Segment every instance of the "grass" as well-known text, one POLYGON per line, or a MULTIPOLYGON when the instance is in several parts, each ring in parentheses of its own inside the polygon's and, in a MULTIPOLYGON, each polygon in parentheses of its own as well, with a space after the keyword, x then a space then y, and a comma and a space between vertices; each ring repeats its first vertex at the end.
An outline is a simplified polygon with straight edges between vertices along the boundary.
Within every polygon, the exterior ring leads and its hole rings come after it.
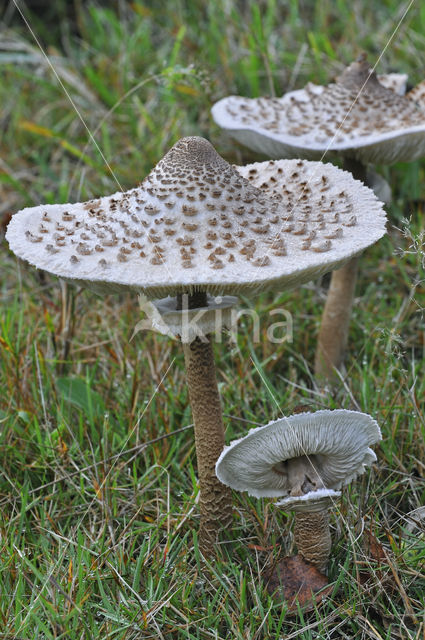
MULTIPOLYGON (((425 549, 422 506, 425 500, 424 251, 424 163, 381 169, 393 187, 389 235, 365 256, 351 330, 346 377, 333 397, 317 392, 310 371, 328 278, 290 293, 263 296, 254 303, 261 315, 260 342, 253 343, 249 319, 239 330, 236 343, 215 345, 228 440, 243 435, 252 424, 263 423, 303 406, 313 409, 343 407, 367 411, 378 420, 384 435, 373 470, 346 490, 332 517, 334 547, 329 573, 335 591, 318 610, 294 616, 266 594, 259 574, 282 553, 293 553, 290 515, 277 512, 272 503, 235 494, 234 529, 223 537, 217 562, 204 564, 197 547, 198 510, 193 440, 181 349, 169 339, 151 334, 130 335, 140 316, 136 298, 128 296, 99 297, 64 285, 18 261, 0 244, 0 511, 0 640, 102 639, 133 640, 137 638, 258 640, 262 638, 355 638, 419 640, 424 637, 425 549), (294 342, 275 346, 265 339, 272 308, 285 308, 293 314, 294 342)), ((108 4, 71 3, 60 3, 51 27, 24 8, 25 14, 54 66, 56 76, 10 2, 2 17, 0 52, 1 155, 0 166, 0 219, 5 226, 8 214, 33 203, 78 200, 136 185, 178 137, 189 134, 205 135, 228 160, 246 163, 260 157, 234 145, 210 120, 211 102, 230 93, 276 95, 309 81, 326 82, 364 48, 374 60, 382 52, 407 5, 394 2, 276 2, 214 3, 178 2, 161 7, 138 1, 108 4)), ((425 8, 415 1, 383 56, 379 71, 401 69, 416 84, 424 67, 425 8)))

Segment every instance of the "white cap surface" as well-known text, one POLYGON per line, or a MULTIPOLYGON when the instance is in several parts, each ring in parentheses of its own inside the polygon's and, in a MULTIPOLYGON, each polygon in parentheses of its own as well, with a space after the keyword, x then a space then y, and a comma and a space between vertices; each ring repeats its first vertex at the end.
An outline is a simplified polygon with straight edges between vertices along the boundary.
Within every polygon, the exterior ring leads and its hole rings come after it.
POLYGON ((287 463, 307 460, 313 472, 320 478, 323 489, 336 491, 363 472, 377 458, 369 446, 381 440, 381 432, 375 420, 366 413, 342 410, 328 410, 292 415, 251 430, 246 436, 233 442, 224 449, 216 465, 216 474, 220 481, 234 489, 247 492, 254 497, 286 497, 295 495, 294 488, 298 483, 303 484, 304 478, 290 478, 287 463))
POLYGON ((401 83, 385 78, 382 84, 374 73, 370 75, 370 66, 363 57, 350 65, 335 83, 324 86, 309 84, 303 89, 287 93, 280 98, 260 98, 250 99, 238 96, 232 96, 222 99, 213 106, 212 113, 215 122, 243 145, 273 158, 300 157, 320 160, 325 152, 333 152, 337 155, 356 158, 365 164, 369 162, 389 164, 399 161, 412 161, 425 155, 425 113, 411 100, 399 93, 403 91, 401 83), (389 86, 395 86, 397 91, 392 90, 389 86))
POLYGON ((136 189, 83 203, 38 206, 25 209, 12 216, 6 236, 11 249, 21 258, 56 275, 100 291, 131 289, 143 293, 150 299, 202 290, 212 294, 248 294, 267 289, 283 289, 301 284, 337 267, 378 240, 385 232, 385 216, 381 204, 371 191, 347 173, 331 165, 298 161, 265 162, 245 167, 233 167, 220 157, 208 141, 194 137, 181 139, 165 156, 136 189))

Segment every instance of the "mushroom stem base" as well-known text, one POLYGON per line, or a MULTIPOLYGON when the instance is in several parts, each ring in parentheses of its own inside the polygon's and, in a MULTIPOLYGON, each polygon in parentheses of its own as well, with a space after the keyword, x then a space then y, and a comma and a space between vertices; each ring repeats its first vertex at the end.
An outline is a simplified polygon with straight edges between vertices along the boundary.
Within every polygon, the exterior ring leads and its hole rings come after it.
POLYGON ((232 502, 230 489, 218 480, 215 471, 215 464, 224 447, 224 431, 221 406, 215 372, 214 360, 210 335, 205 339, 198 338, 189 344, 183 344, 189 393, 194 423, 196 451, 200 489, 200 512, 201 520, 199 536, 201 551, 210 555, 213 550, 212 545, 217 539, 218 532, 222 529, 231 525, 232 519, 232 502))
POLYGON ((303 558, 311 563, 321 572, 325 572, 329 558, 331 549, 331 538, 329 526, 329 513, 327 508, 321 511, 311 512, 295 512, 294 537, 299 553, 303 558))

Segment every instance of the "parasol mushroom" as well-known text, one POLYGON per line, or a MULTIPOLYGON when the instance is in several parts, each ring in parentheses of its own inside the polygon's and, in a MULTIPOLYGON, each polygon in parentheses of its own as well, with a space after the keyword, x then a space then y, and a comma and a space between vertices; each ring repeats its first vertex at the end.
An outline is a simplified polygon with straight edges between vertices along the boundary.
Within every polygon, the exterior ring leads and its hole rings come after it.
POLYGON ((230 493, 215 477, 215 463, 224 445, 224 433, 210 335, 211 315, 216 307, 230 307, 236 300, 214 301, 214 295, 254 294, 264 290, 294 287, 339 266, 345 261, 379 239, 385 232, 385 213, 372 192, 355 181, 351 175, 333 166, 294 160, 261 163, 246 167, 233 167, 221 158, 209 142, 196 136, 178 141, 136 189, 83 203, 44 205, 24 209, 13 216, 6 233, 10 247, 19 257, 66 280, 92 288, 101 293, 116 291, 136 291, 155 303, 155 310, 162 320, 156 323, 156 329, 181 337, 185 356, 189 395, 194 418, 196 451, 200 486, 201 538, 210 550, 220 527, 228 525, 231 517, 230 493), (207 312, 205 325, 197 333, 180 331, 179 313, 188 319, 193 311, 207 312), (264 189, 256 188, 246 176, 260 181, 264 189))
POLYGON ((370 163, 390 164, 400 161, 413 161, 425 155, 425 126, 424 115, 415 102, 415 96, 420 94, 420 85, 405 96, 399 94, 404 90, 401 82, 393 91, 394 82, 388 80, 388 76, 376 76, 363 53, 357 60, 347 67, 334 83, 325 86, 308 83, 305 88, 287 93, 280 98, 258 98, 250 99, 238 96, 229 96, 217 102, 211 110, 216 123, 242 144, 271 158, 300 157, 308 159, 322 159, 324 153, 336 158, 347 157, 365 164, 370 163))
MULTIPOLYGON (((303 89, 287 93, 280 98, 263 98, 249 99, 237 96, 223 98, 212 107, 213 119, 234 138, 246 146, 274 158, 298 157, 322 160, 325 155, 344 159, 344 167, 357 179, 373 188, 378 183, 367 175, 366 163, 390 164, 400 161, 413 161, 425 155, 425 116, 422 84, 404 96, 406 77, 403 73, 376 77, 363 54, 349 66, 335 82, 325 86, 309 84, 303 89)), ((315 362, 316 377, 330 381, 341 364, 346 345, 357 274, 358 262, 357 257, 341 269, 333 272, 318 339, 315 362)), ((385 196, 388 201, 388 189, 385 196)))
POLYGON ((352 481, 377 459, 370 447, 381 439, 380 430, 375 420, 367 414, 341 409, 332 411, 328 410, 292 415, 251 430, 246 436, 233 442, 225 448, 217 462, 216 471, 219 480, 233 489, 246 492, 255 497, 283 497, 276 505, 295 512, 295 522, 294 537, 299 553, 321 571, 325 571, 331 547, 328 507, 340 494, 339 489, 352 481))

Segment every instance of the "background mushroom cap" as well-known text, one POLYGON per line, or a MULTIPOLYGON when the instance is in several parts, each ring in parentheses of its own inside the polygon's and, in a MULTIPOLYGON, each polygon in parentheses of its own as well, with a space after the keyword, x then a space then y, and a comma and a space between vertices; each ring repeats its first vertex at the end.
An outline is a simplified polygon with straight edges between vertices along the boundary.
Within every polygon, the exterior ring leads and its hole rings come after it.
POLYGON ((303 89, 290 92, 279 98, 260 98, 250 99, 238 96, 225 97, 213 106, 212 113, 215 122, 243 145, 273 158, 296 157, 320 160, 325 152, 355 158, 365 164, 369 162, 389 164, 399 161, 413 161, 425 155, 425 113, 414 100, 400 94, 401 86, 395 91, 388 87, 395 84, 385 78, 382 85, 375 73, 371 73, 367 60, 363 57, 349 66, 336 82, 325 86, 309 84, 303 89))
POLYGON ((326 410, 289 416, 252 430, 244 437, 233 442, 224 449, 216 465, 216 474, 220 481, 236 490, 245 491, 255 497, 285 497, 289 495, 290 484, 286 475, 273 468, 280 463, 290 459, 306 456, 311 460, 326 489, 337 490, 365 471, 365 467, 375 461, 376 457, 370 446, 381 439, 381 434, 378 424, 370 415, 359 412, 340 409, 341 410, 326 410))
POLYGON ((180 139, 136 189, 83 203, 38 206, 24 209, 13 216, 6 233, 10 247, 17 255, 38 267, 68 280, 102 291, 133 289, 152 299, 203 289, 212 294, 247 294, 266 289, 281 289, 296 286, 335 268, 379 239, 385 232, 385 213, 373 193, 349 174, 331 165, 293 161, 268 162, 242 167, 230 166, 205 139, 195 137, 180 139))

